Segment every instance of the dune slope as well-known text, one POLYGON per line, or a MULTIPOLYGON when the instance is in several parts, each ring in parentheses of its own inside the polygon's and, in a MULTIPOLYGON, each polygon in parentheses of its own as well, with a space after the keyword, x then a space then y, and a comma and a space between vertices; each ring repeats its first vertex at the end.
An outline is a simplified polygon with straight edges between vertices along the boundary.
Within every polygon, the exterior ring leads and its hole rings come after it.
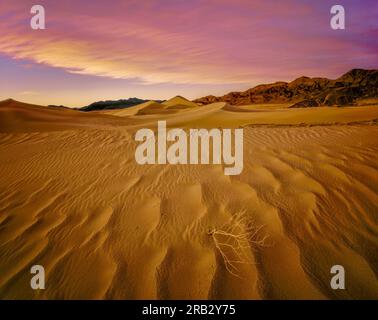
MULTIPOLYGON (((210 126, 215 121, 220 125, 244 126, 244 170, 239 176, 224 176, 222 165, 137 165, 134 158, 136 144, 133 137, 140 123, 135 124, 133 114, 125 119, 101 115, 91 116, 70 110, 61 117, 54 117, 54 124, 61 129, 56 131, 49 123, 51 111, 27 106, 27 118, 18 116, 20 105, 8 106, 4 114, 0 141, 0 298, 106 299, 283 299, 378 298, 377 265, 378 224, 377 215, 378 166, 377 115, 375 109, 326 110, 311 117, 310 111, 279 110, 275 112, 242 112, 223 110, 224 104, 216 104, 208 109, 199 108, 178 117, 167 115, 169 126, 210 126), (347 290, 331 290, 330 285, 330 267, 336 264, 344 265, 347 276, 347 290), (35 264, 44 265, 46 272, 46 290, 33 292, 30 287, 30 267, 35 264), (72 119, 79 123, 96 123, 80 126, 71 125, 72 119)), ((146 115, 146 126, 156 125, 155 119, 146 115)))

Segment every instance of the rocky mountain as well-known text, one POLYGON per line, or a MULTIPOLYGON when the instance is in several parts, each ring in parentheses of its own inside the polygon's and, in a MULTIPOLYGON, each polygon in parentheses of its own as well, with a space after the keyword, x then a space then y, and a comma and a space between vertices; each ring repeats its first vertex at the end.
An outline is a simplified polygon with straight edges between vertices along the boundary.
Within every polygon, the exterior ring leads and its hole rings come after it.
POLYGON ((372 98, 378 98, 378 70, 353 69, 334 80, 323 78, 310 78, 305 76, 298 78, 291 82, 278 82, 260 85, 242 92, 232 92, 220 97, 213 96, 211 95, 194 100, 195 103, 203 105, 209 104, 215 102, 226 102, 232 105, 240 105, 266 103, 292 103, 291 107, 314 107, 323 105, 327 106, 340 105, 354 105, 359 99, 372 98))

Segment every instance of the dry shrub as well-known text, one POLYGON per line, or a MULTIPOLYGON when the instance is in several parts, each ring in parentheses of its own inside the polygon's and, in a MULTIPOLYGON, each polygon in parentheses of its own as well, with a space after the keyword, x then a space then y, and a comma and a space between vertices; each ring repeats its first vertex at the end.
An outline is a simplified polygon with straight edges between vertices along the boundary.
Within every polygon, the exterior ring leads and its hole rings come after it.
POLYGON ((254 250, 257 247, 262 247, 267 245, 266 242, 269 236, 262 231, 264 225, 256 226, 256 224, 242 212, 234 216, 226 223, 218 228, 211 229, 208 233, 212 237, 214 244, 222 258, 228 272, 237 277, 240 277, 240 265, 245 264, 251 264, 250 259, 250 249, 254 250))

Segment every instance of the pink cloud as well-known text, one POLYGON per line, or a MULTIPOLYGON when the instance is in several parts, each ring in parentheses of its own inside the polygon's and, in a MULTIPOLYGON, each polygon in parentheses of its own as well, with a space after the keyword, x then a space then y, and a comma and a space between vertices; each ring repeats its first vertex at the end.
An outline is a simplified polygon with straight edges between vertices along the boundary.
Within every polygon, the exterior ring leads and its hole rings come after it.
POLYGON ((39 1, 46 8, 47 20, 47 29, 42 31, 32 31, 29 26, 31 0, 16 1, 4 0, 0 5, 0 11, 5 18, 0 20, 0 52, 16 59, 23 59, 67 70, 67 72, 123 79, 137 79, 146 83, 244 83, 273 78, 281 78, 304 73, 335 73, 355 63, 359 56, 364 56, 366 65, 374 64, 372 49, 363 44, 358 45, 354 32, 341 37, 328 29, 328 16, 319 15, 323 8, 315 8, 304 2, 291 0, 287 2, 230 0, 186 1, 177 0, 173 1, 114 1, 111 5, 101 1, 39 1))

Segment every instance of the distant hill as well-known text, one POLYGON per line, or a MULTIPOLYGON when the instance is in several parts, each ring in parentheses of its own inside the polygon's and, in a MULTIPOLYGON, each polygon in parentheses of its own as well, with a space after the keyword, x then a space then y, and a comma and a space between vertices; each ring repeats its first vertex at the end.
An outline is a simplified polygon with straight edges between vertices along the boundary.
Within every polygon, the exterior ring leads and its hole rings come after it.
MULTIPOLYGON (((83 111, 91 111, 102 110, 121 109, 126 108, 141 104, 149 101, 151 100, 146 100, 137 98, 133 97, 135 98, 122 99, 118 100, 111 100, 101 101, 95 102, 87 106, 80 108, 78 108, 78 110, 83 111)), ((154 100, 157 102, 164 102, 161 100, 154 100)))
POLYGON ((226 102, 232 105, 240 105, 266 103, 293 103, 291 107, 314 107, 322 105, 330 106, 335 105, 354 105, 358 99, 374 98, 378 98, 378 70, 353 69, 335 80, 324 78, 311 78, 303 76, 291 82, 278 82, 260 85, 242 92, 231 92, 223 96, 217 97, 211 95, 194 100, 195 103, 203 105, 209 104, 215 102, 226 102))
POLYGON ((62 105, 48 105, 46 106, 50 108, 63 109, 78 109, 76 108, 70 108, 66 106, 62 105))

